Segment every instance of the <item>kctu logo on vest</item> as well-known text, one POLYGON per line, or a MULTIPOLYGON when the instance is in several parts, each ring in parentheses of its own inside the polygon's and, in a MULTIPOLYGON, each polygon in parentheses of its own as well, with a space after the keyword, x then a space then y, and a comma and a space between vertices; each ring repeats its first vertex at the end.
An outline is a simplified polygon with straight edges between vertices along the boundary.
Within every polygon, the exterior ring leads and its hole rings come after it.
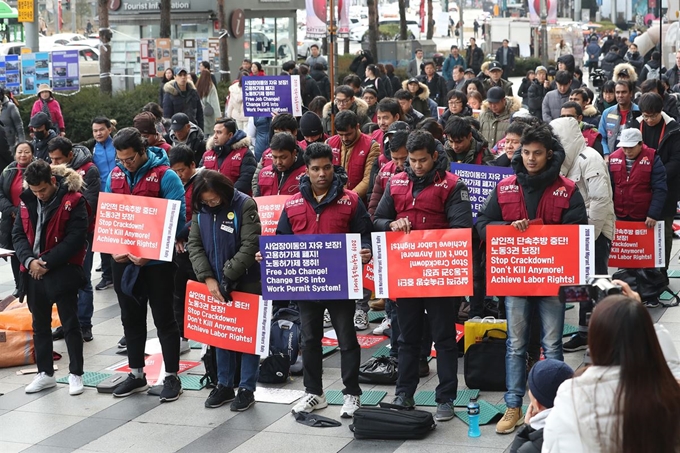
POLYGON ((402 185, 400 186, 405 186, 409 184, 409 180, 407 179, 393 179, 395 178, 391 179, 391 183, 393 186, 397 186, 402 185))
POLYGON ((158 176, 155 171, 147 176, 145 180, 148 182, 158 183, 158 176))
POLYGON ((236 154, 232 156, 232 160, 242 160, 241 154, 236 154))
POLYGON ((204 162, 211 162, 216 160, 216 156, 214 155, 206 155, 204 158, 204 162))
POLYGON ((508 193, 519 193, 519 186, 515 185, 503 185, 499 187, 499 190, 501 194, 508 193))
POLYGON ((337 204, 352 206, 352 202, 351 199, 347 196, 343 196, 342 198, 338 199, 337 204))
POLYGON ((73 210, 72 209, 71 203, 68 199, 64 204, 64 210, 69 211, 73 210))
POLYGON ((569 195, 565 187, 563 186, 561 186, 553 192, 553 196, 567 198, 570 196, 569 195))
POLYGON ((620 158, 610 158, 610 165, 619 165, 623 163, 623 160, 620 158))
POLYGON ((649 166, 650 164, 650 162, 647 156, 645 156, 641 158, 639 162, 640 165, 645 165, 649 166))
POLYGON ((286 202, 286 207, 293 207, 299 205, 301 205, 305 203, 305 200, 302 198, 298 198, 296 199, 292 199, 286 202))

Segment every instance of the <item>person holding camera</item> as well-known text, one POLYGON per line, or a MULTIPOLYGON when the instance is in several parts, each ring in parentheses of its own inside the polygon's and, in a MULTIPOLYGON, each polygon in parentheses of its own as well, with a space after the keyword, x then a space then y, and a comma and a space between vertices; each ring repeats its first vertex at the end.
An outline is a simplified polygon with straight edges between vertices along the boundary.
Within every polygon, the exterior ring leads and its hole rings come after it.
MULTIPOLYGON (((500 181, 479 211, 476 225, 482 240, 486 241, 486 229, 488 225, 511 225, 523 233, 533 224, 548 225, 562 225, 566 224, 583 225, 589 223, 585 203, 575 183, 560 174, 560 169, 565 159, 565 152, 548 124, 526 129, 521 138, 522 149, 515 153, 512 159, 512 167, 516 174, 500 181)), ((532 313, 537 309, 541 323, 541 342, 545 358, 563 361, 562 339, 565 307, 556 296, 538 294, 531 297, 516 297, 509 294, 506 298, 506 316, 508 328, 508 336, 506 354, 506 381, 507 391, 505 395, 506 412, 496 426, 496 433, 508 434, 524 423, 521 405, 526 390, 527 352, 530 337, 532 313)))
MULTIPOLYGON (((191 200, 193 216, 189 237, 189 258, 198 281, 205 282, 214 299, 222 303, 229 301, 231 291, 240 291, 260 295, 260 267, 254 258, 259 249, 259 237, 261 233, 261 225, 255 201, 235 188, 231 180, 219 172, 212 170, 204 170, 196 175, 191 200)), ((218 383, 205 402, 206 408, 217 408, 231 401, 230 411, 244 411, 253 406, 260 356, 216 348, 218 383), (238 395, 234 392, 233 384, 239 356, 241 363, 238 395)))

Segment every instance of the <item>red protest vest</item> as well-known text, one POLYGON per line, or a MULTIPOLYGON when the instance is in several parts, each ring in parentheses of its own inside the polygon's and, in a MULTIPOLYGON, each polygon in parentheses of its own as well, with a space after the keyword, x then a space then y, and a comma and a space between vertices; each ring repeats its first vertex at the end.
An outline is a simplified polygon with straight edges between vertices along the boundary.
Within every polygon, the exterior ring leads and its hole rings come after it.
POLYGON ((448 229, 449 225, 445 210, 446 201, 455 188, 459 177, 447 171, 443 179, 437 179, 426 187, 415 198, 413 194, 413 183, 406 172, 396 174, 390 178, 390 191, 397 214, 395 219, 408 218, 414 230, 435 229, 448 229))
POLYGON ((170 167, 163 165, 149 169, 145 175, 140 179, 132 190, 131 190, 125 173, 117 166, 111 171, 111 189, 112 193, 123 194, 127 194, 150 197, 156 198, 160 196, 161 181, 165 173, 170 167))
POLYGON ((600 135, 600 134, 596 129, 590 128, 585 128, 587 129, 583 129, 582 134, 585 140, 586 140, 587 146, 592 147, 593 147, 594 144, 596 140, 600 135))
POLYGON ((642 150, 634 162, 629 176, 626 168, 625 155, 620 148, 610 155, 609 167, 614 183, 614 194, 613 194, 615 213, 618 218, 624 218, 628 217, 638 220, 645 220, 652 199, 651 178, 655 155, 655 150, 643 144, 642 150))
POLYGON ((191 221, 193 212, 192 204, 193 184, 192 180, 185 188, 185 198, 186 214, 186 218, 187 222, 191 221))
POLYGON ((317 214, 310 203, 303 197, 301 193, 297 193, 288 199, 284 207, 285 212, 286 212, 294 234, 344 234, 349 232, 351 221, 356 212, 359 201, 358 194, 343 188, 343 195, 339 197, 324 207, 320 214, 317 214))
POLYGON ((381 153, 381 156, 384 148, 383 146, 384 132, 380 128, 376 130, 371 134, 371 138, 377 142, 379 144, 381 153))
MULTIPOLYGON (((549 186, 545 190, 540 200, 536 213, 536 219, 541 219, 544 224, 560 224, 562 219, 563 212, 569 208, 571 195, 575 192, 576 187, 575 183, 568 179, 558 175, 558 178, 549 186)), ((514 175, 504 179, 498 183, 496 189, 498 202, 501 208, 503 220, 507 222, 511 222, 529 218, 523 193, 521 186, 516 182, 517 177, 514 175)))
POLYGON ((387 164, 382 165, 376 177, 378 183, 383 190, 384 191, 390 178, 396 173, 397 167, 393 161, 389 161, 387 164))
MULTIPOLYGON (((60 205, 48 222, 46 228, 43 233, 45 238, 45 246, 41 253, 41 256, 46 253, 54 247, 65 237, 67 224, 73 208, 78 204, 83 196, 81 192, 68 192, 62 197, 60 205)), ((32 250, 35 242, 35 229, 31 222, 29 213, 23 200, 19 205, 20 209, 20 215, 24 231, 32 250)), ((77 252, 67 262, 80 266, 83 266, 86 253, 86 245, 85 241, 77 252)), ((22 272, 26 270, 21 262, 21 266, 22 272)))
MULTIPOLYGON (((345 167, 348 178, 347 183, 345 187, 350 191, 359 184, 363 179, 366 162, 373 140, 369 135, 361 133, 360 137, 355 143, 352 148, 351 154, 345 167)), ((328 143, 332 148, 334 156, 333 165, 342 165, 341 160, 341 138, 338 134, 328 139, 328 143)))
POLYGON ((243 158, 249 150, 246 146, 239 149, 233 150, 225 157, 220 167, 218 169, 218 157, 214 150, 207 150, 203 156, 203 163, 205 168, 218 171, 229 178, 235 184, 240 175, 240 170, 243 158))
MULTIPOLYGON (((263 153, 261 157, 261 161, 262 167, 265 167, 273 164, 273 159, 272 155, 271 148, 267 148, 263 153)), ((308 145, 306 141, 302 139, 302 141, 297 142, 298 146, 304 151, 307 147, 308 145)))
POLYGON ((260 188, 260 196, 279 195, 291 195, 299 192, 299 184, 301 177, 305 174, 306 168, 304 165, 293 170, 286 178, 282 186, 279 188, 279 179, 278 175, 273 169, 273 165, 266 166, 268 167, 263 168, 258 177, 258 184, 260 188))
POLYGON ((86 174, 89 170, 95 164, 92 162, 88 162, 83 165, 77 169, 75 169, 75 170, 80 176, 84 178, 86 174))

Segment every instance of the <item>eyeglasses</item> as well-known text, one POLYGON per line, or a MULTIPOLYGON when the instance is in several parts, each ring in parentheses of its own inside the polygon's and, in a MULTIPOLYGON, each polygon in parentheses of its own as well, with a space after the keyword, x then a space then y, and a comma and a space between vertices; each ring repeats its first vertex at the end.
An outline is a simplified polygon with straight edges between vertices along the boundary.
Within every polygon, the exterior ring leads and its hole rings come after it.
POLYGON ((448 105, 457 105, 461 106, 463 103, 461 101, 457 100, 449 100, 448 103, 448 105))
POLYGON ((135 161, 138 155, 138 153, 135 153, 135 155, 133 157, 127 158, 122 159, 118 158, 115 159, 117 163, 128 164, 133 164, 135 161))
POLYGON ((337 104, 341 104, 343 105, 347 104, 351 102, 351 99, 349 98, 345 98, 341 99, 336 97, 335 100, 337 104))
POLYGON ((652 114, 642 114, 641 116, 643 120, 651 120, 657 118, 662 113, 654 113, 652 114))
POLYGON ((202 201, 202 205, 203 204, 210 207, 215 207, 221 204, 222 201, 221 198, 212 198, 214 199, 207 200, 203 199, 202 201))

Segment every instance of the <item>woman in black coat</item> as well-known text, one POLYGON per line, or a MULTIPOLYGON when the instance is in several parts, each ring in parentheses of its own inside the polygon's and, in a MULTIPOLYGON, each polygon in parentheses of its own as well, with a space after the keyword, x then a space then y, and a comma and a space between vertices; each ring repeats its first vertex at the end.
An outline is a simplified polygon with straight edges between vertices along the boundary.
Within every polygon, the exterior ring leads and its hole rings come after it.
POLYGON ((165 70, 165 71, 159 87, 159 105, 163 107, 163 100, 165 93, 164 89, 164 85, 168 82, 175 79, 174 78, 175 76, 174 71, 171 67, 165 70))

